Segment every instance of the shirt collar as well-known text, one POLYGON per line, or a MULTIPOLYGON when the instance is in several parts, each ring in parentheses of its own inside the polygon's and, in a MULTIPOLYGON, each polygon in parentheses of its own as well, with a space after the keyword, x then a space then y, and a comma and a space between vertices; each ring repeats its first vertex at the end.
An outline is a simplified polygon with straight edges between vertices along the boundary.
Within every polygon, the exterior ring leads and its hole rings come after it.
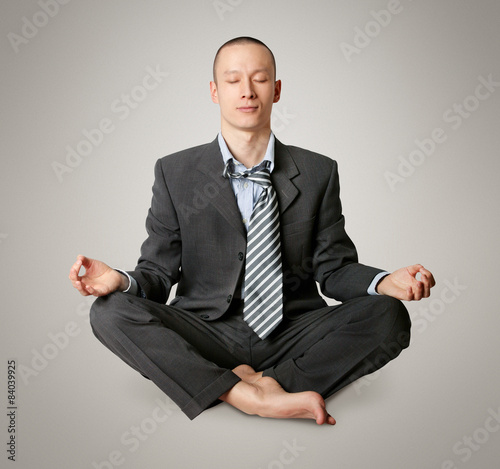
MULTIPOLYGON (((221 152, 223 157, 224 165, 226 165, 228 160, 232 159, 236 167, 240 163, 234 158, 229 149, 220 131, 218 134, 218 141, 221 152)), ((263 161, 269 161, 269 171, 272 172, 274 168, 274 163, 275 137, 273 132, 271 132, 268 145, 266 151, 263 161)))

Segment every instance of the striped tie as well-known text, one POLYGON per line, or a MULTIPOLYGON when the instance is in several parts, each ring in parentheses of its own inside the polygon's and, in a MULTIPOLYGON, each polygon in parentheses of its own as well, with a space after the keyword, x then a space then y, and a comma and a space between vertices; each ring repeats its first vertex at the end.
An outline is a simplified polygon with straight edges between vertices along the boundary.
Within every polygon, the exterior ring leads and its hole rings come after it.
POLYGON ((282 320, 282 274, 279 218, 278 203, 276 193, 272 186, 267 161, 260 165, 252 172, 231 172, 233 161, 229 160, 223 175, 235 178, 244 178, 260 185, 263 189, 254 207, 249 223, 247 238, 247 245, 244 286, 244 305, 243 318, 261 339, 265 339, 282 320))

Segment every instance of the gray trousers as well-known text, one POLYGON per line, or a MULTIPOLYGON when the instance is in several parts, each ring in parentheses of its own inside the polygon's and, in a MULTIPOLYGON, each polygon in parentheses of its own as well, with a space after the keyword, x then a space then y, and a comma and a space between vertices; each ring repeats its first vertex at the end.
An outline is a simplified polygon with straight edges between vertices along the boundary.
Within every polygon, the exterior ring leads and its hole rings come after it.
POLYGON ((204 410, 220 402, 218 398, 234 386, 240 379, 231 370, 240 364, 247 364, 273 378, 288 392, 316 391, 326 398, 361 376, 376 371, 394 358, 410 343, 410 320, 407 310, 399 300, 385 296, 365 296, 302 314, 293 319, 285 318, 267 339, 261 341, 242 319, 242 304, 237 304, 218 321, 205 321, 193 313, 120 292, 115 292, 94 302, 90 313, 91 325, 95 335, 102 343, 134 369, 151 380, 176 403, 189 418, 193 419, 204 410))

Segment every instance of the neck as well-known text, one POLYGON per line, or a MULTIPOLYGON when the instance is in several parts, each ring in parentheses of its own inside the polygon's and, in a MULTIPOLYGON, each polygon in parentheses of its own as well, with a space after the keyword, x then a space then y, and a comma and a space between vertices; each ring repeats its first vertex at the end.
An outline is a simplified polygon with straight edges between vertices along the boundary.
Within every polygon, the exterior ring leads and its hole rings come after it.
POLYGON ((222 128, 221 133, 233 157, 248 168, 250 168, 258 164, 263 161, 269 141, 271 130, 269 128, 256 132, 248 132, 231 129, 230 130, 222 128))

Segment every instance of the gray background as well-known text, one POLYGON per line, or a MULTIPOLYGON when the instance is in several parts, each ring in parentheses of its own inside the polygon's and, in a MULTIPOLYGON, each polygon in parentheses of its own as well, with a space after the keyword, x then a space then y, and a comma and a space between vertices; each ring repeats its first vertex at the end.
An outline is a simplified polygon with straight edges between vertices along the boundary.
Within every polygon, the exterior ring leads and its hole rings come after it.
POLYGON ((498 283, 500 87, 486 93, 479 79, 500 81, 500 5, 497 1, 433 0, 291 1, 284 0, 72 1, 58 7, 42 0, 2 2, 0 18, 1 90, 1 200, 0 239, 2 306, 0 391, 2 443, 7 440, 7 359, 18 360, 18 462, 12 465, 2 449, 0 466, 30 468, 281 468, 496 468, 500 457, 500 428, 492 416, 500 411, 498 283), (95 340, 88 326, 89 303, 72 289, 66 275, 79 252, 129 270, 134 267, 145 232, 144 222, 150 200, 154 161, 165 154, 212 140, 219 128, 218 107, 209 99, 212 60, 218 45, 238 35, 254 35, 274 50, 283 87, 282 100, 275 107, 273 126, 279 140, 327 154, 339 162, 344 209, 348 229, 363 262, 390 270, 419 261, 433 271, 438 282, 430 299, 408 305, 414 322, 413 344, 400 358, 379 372, 344 389, 326 403, 339 424, 330 429, 307 421, 276 421, 247 416, 223 404, 190 422, 157 388, 121 362, 95 340), (79 142, 105 118, 113 129, 89 149, 79 142), (439 127, 447 139, 419 159, 416 140, 428 139, 439 127), (150 67, 167 73, 152 91, 139 88, 150 67), (372 14, 398 5, 398 12, 378 27, 372 14), (79 146, 88 155, 66 162, 68 150, 79 146), (124 109, 121 95, 132 95, 139 101, 124 109), (454 104, 470 108, 460 121, 454 104), (68 166, 58 179, 53 164, 68 166), (387 180, 389 171, 401 178, 391 185, 387 180), (349 55, 342 48, 363 45, 349 55), (371 33, 360 44, 363 29, 371 33))

